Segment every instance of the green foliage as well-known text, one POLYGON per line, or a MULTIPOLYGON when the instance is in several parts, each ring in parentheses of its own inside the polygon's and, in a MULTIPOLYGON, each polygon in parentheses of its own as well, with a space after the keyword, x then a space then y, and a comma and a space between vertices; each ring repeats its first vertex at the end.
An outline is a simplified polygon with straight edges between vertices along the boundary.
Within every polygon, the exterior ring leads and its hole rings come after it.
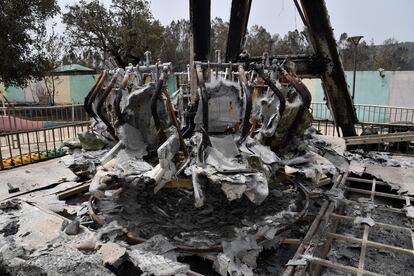
MULTIPOLYGON (((371 42, 362 41, 358 46, 358 70, 376 70, 380 68, 387 70, 414 70, 414 44, 402 43, 392 39, 384 41, 383 45, 375 45, 371 42)), ((290 31, 282 37, 277 34, 270 34, 263 26, 253 25, 250 29, 246 36, 246 41, 244 48, 249 52, 250 56, 261 56, 265 51, 272 55, 297 54, 313 54, 309 41, 307 30, 299 31, 298 30, 290 31)), ((162 60, 167 61, 172 61, 178 71, 186 70, 186 66, 189 62, 189 31, 190 26, 188 20, 180 20, 178 21, 173 21, 169 26, 165 27, 161 52, 162 60)), ((225 53, 229 23, 219 18, 214 18, 211 24, 211 50, 209 56, 209 61, 215 61, 215 50, 221 50, 221 56, 224 57, 225 53)), ((354 47, 346 33, 342 33, 337 42, 340 55, 342 59, 345 70, 353 70, 353 55, 354 47)))
MULTIPOLYGON (((357 70, 376 70, 380 68, 390 71, 399 70, 414 70, 414 62, 410 64, 410 52, 405 43, 400 43, 394 39, 386 39, 382 45, 374 45, 372 40, 369 45, 366 41, 362 41, 357 48, 357 70)), ((354 65, 353 58, 355 47, 349 40, 348 34, 342 33, 338 42, 338 46, 345 70, 353 70, 354 65)))
POLYGON ((273 42, 271 34, 262 26, 257 25, 253 25, 247 35, 245 48, 248 51, 251 56, 257 56, 261 55, 265 52, 267 52, 271 53, 272 47, 273 42))
POLYGON ((46 93, 48 96, 50 105, 54 105, 55 100, 56 88, 57 83, 59 79, 57 76, 53 75, 53 71, 59 66, 61 65, 62 55, 64 48, 64 39, 53 31, 55 30, 53 28, 44 41, 40 44, 41 48, 42 58, 43 56, 42 64, 43 72, 45 76, 43 80, 46 88, 46 93))
POLYGON ((188 20, 181 19, 177 21, 172 21, 169 25, 165 27, 164 34, 162 35, 163 39, 161 47, 161 61, 171 61, 176 71, 182 71, 186 70, 186 67, 189 62, 190 53, 189 40, 189 31, 190 25, 188 20))
POLYGON ((0 82, 3 82, 6 86, 13 85, 23 85, 29 79, 33 77, 38 78, 42 77, 44 72, 44 58, 41 52, 41 43, 45 36, 46 29, 45 24, 46 20, 51 18, 59 12, 59 8, 55 0, 0 0, 0 82))
POLYGON ((310 48, 306 36, 305 31, 299 32, 298 30, 290 31, 282 38, 277 34, 271 35, 263 26, 253 25, 247 35, 245 49, 249 52, 251 56, 261 56, 264 52, 268 52, 270 54, 299 54, 310 53, 310 48))
POLYGON ((149 49, 152 53, 152 57, 159 57, 159 52, 162 39, 163 28, 159 22, 153 19, 149 7, 149 2, 145 0, 113 0, 109 8, 105 7, 99 0, 88 1, 82 0, 75 4, 67 6, 68 12, 63 15, 63 21, 67 26, 66 31, 70 39, 71 46, 76 49, 89 50, 93 49, 98 50, 104 55, 109 54, 114 60, 118 66, 124 67, 130 63, 136 64, 143 58, 145 50, 149 49))
MULTIPOLYGON (((165 28, 163 36, 163 41, 161 49, 161 59, 164 61, 172 61, 176 71, 184 71, 189 63, 190 51, 190 24, 188 20, 181 19, 177 21, 173 21, 167 26, 165 28)), ((224 59, 224 56, 226 48, 227 35, 229 26, 228 22, 224 22, 221 18, 214 18, 211 23, 211 32, 209 60, 214 61, 216 60, 215 50, 220 50, 222 59, 224 59)))
MULTIPOLYGON (((164 27, 151 14, 148 0, 113 0, 109 6, 98 0, 82 0, 68 6, 68 10, 63 16, 63 21, 66 25, 66 32, 62 39, 53 32, 47 35, 45 22, 60 12, 56 0, 0 0, 0 81, 7 85, 24 85, 26 81, 32 78, 40 79, 62 63, 67 64, 77 63, 99 69, 117 66, 124 67, 130 63, 137 64, 143 59, 145 50, 151 50, 154 63, 159 57, 163 61, 172 61, 176 71, 184 71, 189 62, 190 48, 190 25, 188 20, 177 20, 164 27)), ((388 39, 381 45, 376 45, 362 41, 358 47, 358 70, 376 70, 380 68, 387 70, 414 70, 414 43, 400 43, 393 39, 388 39)), ((277 34, 271 34, 263 26, 253 25, 247 34, 245 48, 252 56, 259 56, 266 52, 270 54, 311 54, 312 50, 308 42, 307 31, 293 30, 282 37, 277 34)), ((209 60, 215 61, 215 50, 220 50, 222 59, 225 55, 229 23, 219 18, 213 18, 212 23, 209 60)), ((354 47, 349 41, 347 33, 343 33, 338 40, 338 46, 345 70, 352 70, 354 47)), ((52 82, 49 94, 53 96, 54 86, 52 82)))
POLYGON ((224 21, 220 18, 217 17, 211 21, 211 29, 210 48, 211 50, 209 56, 209 60, 214 61, 215 61, 216 57, 215 53, 216 49, 221 51, 221 56, 222 60, 224 60, 226 48, 227 38, 229 27, 229 23, 224 21))

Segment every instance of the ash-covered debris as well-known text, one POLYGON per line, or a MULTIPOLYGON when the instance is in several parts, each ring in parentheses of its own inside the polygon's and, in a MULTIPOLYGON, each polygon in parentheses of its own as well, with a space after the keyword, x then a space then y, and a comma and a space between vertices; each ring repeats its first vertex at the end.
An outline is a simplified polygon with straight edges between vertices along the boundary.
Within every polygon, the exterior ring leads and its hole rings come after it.
MULTIPOLYGON (((299 219, 303 217, 310 207, 309 191, 323 178, 333 178, 350 166, 338 141, 326 141, 309 128, 311 123, 308 92, 301 82, 295 79, 295 85, 282 86, 278 83, 267 90, 262 86, 255 87, 255 82, 242 83, 225 80, 215 80, 199 86, 194 117, 181 123, 175 114, 175 110, 183 112, 192 108, 189 103, 183 107, 183 96, 175 95, 174 106, 162 84, 167 72, 163 71, 157 85, 132 86, 130 92, 122 94, 123 100, 115 102, 116 114, 108 114, 103 121, 107 126, 106 130, 94 128, 94 137, 105 137, 112 128, 114 141, 109 141, 99 154, 88 144, 84 147, 73 150, 72 157, 66 157, 69 168, 75 168, 70 162, 85 166, 88 154, 93 156, 87 169, 91 173, 89 215, 99 224, 104 225, 98 231, 98 235, 117 224, 120 232, 106 241, 113 242, 125 239, 150 242, 156 234, 162 235, 165 242, 170 244, 174 256, 190 250, 206 252, 216 255, 214 267, 220 274, 253 275, 257 258, 263 249, 277 248, 299 219), (180 124, 186 129, 183 135, 180 124), (116 118, 112 122, 107 118, 116 118)), ((128 253, 133 263, 143 271, 154 273, 151 266, 168 267, 180 274, 189 267, 176 264, 176 257, 159 257, 166 252, 154 252, 140 245, 128 253)), ((83 133, 80 137, 93 137, 83 133)))
POLYGON ((350 171, 358 175, 362 175, 364 174, 369 175, 385 182, 390 185, 392 189, 397 191, 399 194, 414 195, 414 161, 413 157, 383 152, 366 152, 361 150, 357 150, 352 152, 346 152, 347 158, 351 161, 349 171, 350 171))
MULTIPOLYGON (((190 250, 216 254, 215 267, 220 274, 253 275, 257 258, 263 249, 277 248, 299 219, 303 217, 310 207, 309 191, 313 190, 322 178, 334 178, 348 167, 343 141, 330 141, 318 136, 310 127, 312 118, 309 111, 310 95, 305 86, 291 73, 290 82, 271 84, 263 72, 257 69, 260 76, 252 81, 238 82, 218 79, 206 83, 199 79, 199 87, 195 103, 184 102, 185 96, 175 92, 173 103, 163 85, 167 72, 163 71, 156 84, 135 84, 121 87, 129 93, 120 93, 116 100, 98 101, 108 113, 91 126, 95 134, 81 134, 79 138, 90 138, 92 142, 81 141, 82 149, 72 149, 72 157, 65 157, 69 168, 90 172, 91 180, 89 191, 92 197, 89 203, 89 214, 95 222, 102 225, 98 234, 116 225, 120 232, 106 241, 113 242, 125 239, 150 242, 156 234, 163 235, 166 243, 170 243, 174 256, 190 250), (108 142, 98 153, 93 145, 103 145, 100 140, 108 142), (262 84, 261 78, 266 79, 267 89, 262 84), (110 133, 114 141, 104 138, 110 133), (116 114, 110 113, 112 105, 116 114), (181 114, 177 119, 176 110, 181 114)), ((159 257, 165 253, 155 252, 141 246, 128 253, 133 263, 143 271, 154 273, 150 268, 158 262, 160 270, 164 265, 180 273, 189 267, 177 265, 176 258, 159 257), (154 259, 148 267, 145 258, 154 259)), ((253 69, 249 74, 256 74, 253 69)))
POLYGON ((168 239, 161 235, 156 235, 143 243, 138 245, 132 246, 128 252, 128 255, 131 261, 145 273, 152 275, 185 275, 189 270, 189 266, 183 263, 177 262, 177 254, 175 251, 176 247, 171 244, 168 239))
MULTIPOLYGON (((180 261, 190 254, 208 258, 218 274, 225 275, 253 275, 257 273, 280 273, 290 258, 280 258, 289 243, 297 246, 309 227, 308 214, 316 215, 323 201, 334 202, 335 209, 347 203, 342 187, 327 188, 345 172, 382 174, 382 179, 387 182, 384 171, 373 173, 373 166, 395 169, 411 169, 414 165, 411 161, 376 153, 348 152, 343 139, 319 135, 310 125, 309 98, 306 87, 291 73, 291 82, 281 84, 277 81, 266 89, 259 77, 247 82, 233 82, 221 79, 204 84, 199 81, 198 96, 193 104, 179 90, 172 102, 164 86, 167 71, 163 71, 156 85, 139 83, 119 86, 115 93, 106 99, 100 93, 89 111, 100 110, 87 132, 65 143, 68 154, 62 162, 84 181, 88 181, 89 200, 79 205, 68 222, 53 218, 52 234, 42 243, 44 248, 54 248, 34 256, 27 248, 5 256, 4 267, 13 272, 15 254, 21 254, 28 260, 25 264, 39 270, 59 273, 67 271, 69 266, 79 266, 74 271, 81 271, 86 264, 90 264, 94 271, 105 273, 120 273, 126 269, 151 275, 179 275, 191 272, 189 265, 180 261), (42 254, 61 254, 67 245, 71 248, 63 258, 71 258, 76 261, 52 269, 43 263, 42 254), (269 255, 278 261, 267 267, 269 255), (81 261, 82 254, 90 256, 81 261)), ((26 226, 27 215, 16 214, 30 208, 26 203, 20 211, 20 205, 10 202, 0 209, 5 215, 14 212, 8 220, 1 224, 0 235, 8 239, 19 234, 22 240, 33 242, 36 238, 26 226)), ((411 206, 405 206, 404 212, 412 214, 411 206)), ((410 188, 399 185, 400 192, 410 188)))

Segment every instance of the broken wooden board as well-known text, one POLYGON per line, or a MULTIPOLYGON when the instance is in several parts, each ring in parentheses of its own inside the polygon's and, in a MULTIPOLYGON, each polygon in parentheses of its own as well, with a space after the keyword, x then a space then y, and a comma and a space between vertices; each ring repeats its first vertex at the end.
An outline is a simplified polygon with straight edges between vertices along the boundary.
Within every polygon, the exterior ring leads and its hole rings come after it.
POLYGON ((72 196, 88 191, 90 186, 90 183, 78 183, 78 185, 73 186, 68 189, 57 192, 57 198, 60 200, 65 199, 72 196))

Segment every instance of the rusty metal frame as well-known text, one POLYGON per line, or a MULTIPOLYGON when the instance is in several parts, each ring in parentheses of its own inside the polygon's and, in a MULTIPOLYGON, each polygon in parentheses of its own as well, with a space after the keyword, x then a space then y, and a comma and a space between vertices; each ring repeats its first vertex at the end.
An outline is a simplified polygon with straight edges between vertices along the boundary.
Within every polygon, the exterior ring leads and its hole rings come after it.
POLYGON ((253 90, 253 86, 248 83, 245 70, 243 66, 239 66, 239 78, 241 86, 241 88, 244 93, 246 102, 245 104, 245 108, 244 117, 242 122, 239 143, 241 143, 245 140, 249 133, 249 131, 251 127, 250 118, 252 111, 252 102, 253 90))
POLYGON ((119 76, 119 70, 121 69, 117 69, 113 75, 108 85, 103 93, 101 98, 99 100, 97 107, 97 114, 98 116, 106 126, 107 127, 107 131, 110 133, 111 137, 117 141, 120 139, 117 136, 114 128, 106 117, 104 113, 104 104, 109 94, 113 89, 116 83, 119 76))
MULTIPOLYGON (((340 58, 324 0, 301 0, 301 5, 295 0, 296 7, 309 33, 312 46, 315 52, 315 58, 312 59, 318 62, 312 62, 310 67, 301 65, 301 71, 298 75, 309 74, 313 76, 318 75, 321 77, 324 90, 327 101, 337 127, 341 128, 343 136, 355 136, 356 132, 354 124, 358 121, 354 108, 352 99, 349 92, 342 63, 340 58)), ((211 10, 210 12, 211 0, 198 1, 194 0, 190 0, 190 18, 192 39, 191 40, 192 50, 190 54, 191 66, 194 69, 194 60, 204 62, 206 62, 209 53, 211 24, 210 25, 211 10)), ((239 60, 239 56, 246 32, 248 19, 250 14, 251 0, 233 0, 232 4, 228 38, 226 47, 226 61, 231 62, 239 60)), ((193 87, 193 103, 195 103, 195 92, 193 87)), ((192 73, 192 78, 196 77, 192 73)))
POLYGON ((354 108, 352 99, 349 92, 342 63, 339 54, 334 36, 325 2, 324 0, 300 0, 305 19, 308 24, 308 29, 312 46, 317 56, 321 59, 327 60, 321 77, 324 90, 327 101, 335 122, 341 128, 343 136, 356 136, 354 124, 358 121, 354 108))

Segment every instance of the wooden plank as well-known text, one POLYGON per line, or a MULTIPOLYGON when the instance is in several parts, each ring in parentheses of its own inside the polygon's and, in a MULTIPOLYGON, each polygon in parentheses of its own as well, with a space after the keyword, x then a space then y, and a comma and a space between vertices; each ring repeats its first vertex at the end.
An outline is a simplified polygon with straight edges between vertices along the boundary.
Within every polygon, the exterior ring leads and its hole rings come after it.
POLYGON ((164 188, 188 188, 188 189, 192 188, 192 180, 190 179, 174 179, 176 180, 171 180, 166 183, 163 187, 164 188))
MULTIPOLYGON (((367 240, 367 246, 379 249, 387 250, 412 256, 414 256, 414 250, 384 244, 376 242, 371 241, 367 240)), ((335 239, 346 241, 359 244, 362 244, 362 239, 352 237, 333 233, 328 233, 328 237, 329 236, 335 239)))
POLYGON ((353 102, 349 92, 341 59, 340 59, 336 42, 326 6, 325 0, 300 0, 305 18, 309 26, 310 43, 311 43, 315 52, 316 56, 326 61, 323 72, 321 75, 322 84, 327 102, 332 115, 337 126, 341 128, 343 136, 352 136, 356 135, 356 131, 354 125, 357 121, 357 117, 354 109, 353 102))
MULTIPOLYGON (((309 245, 309 244, 317 230, 320 222, 328 207, 329 203, 329 201, 324 201, 324 202, 319 211, 317 216, 311 225, 308 231, 299 247, 296 252, 292 260, 298 260, 309 245)), ((283 274, 283 276, 288 276, 292 275, 294 271, 294 267, 290 266, 288 267, 287 267, 283 274)))
MULTIPOLYGON (((373 227, 379 226, 380 227, 385 229, 396 230, 404 231, 408 233, 412 232, 410 228, 394 225, 382 223, 375 221, 375 225, 373 227)), ((355 221, 355 217, 345 216, 346 215, 341 215, 334 213, 330 215, 334 218, 351 221, 355 221)))
POLYGON ((376 276, 382 275, 376 273, 364 270, 359 269, 354 267, 342 265, 343 264, 335 263, 324 259, 313 257, 307 258, 308 261, 318 264, 322 266, 330 268, 334 270, 338 270, 343 272, 354 273, 361 273, 361 275, 376 276))
MULTIPOLYGON (((367 247, 368 233, 369 235, 370 226, 368 225, 364 225, 364 229, 363 236, 361 244, 361 249, 359 261, 358 265, 358 269, 362 271, 363 270, 365 265, 365 260, 367 247)), ((361 272, 358 272, 357 276, 362 276, 361 272)))
POLYGON ((65 199, 71 196, 82 193, 89 190, 90 183, 83 183, 83 184, 71 188, 67 190, 56 193, 59 200, 65 199))
POLYGON ((344 137, 347 146, 348 145, 354 145, 375 144, 389 142, 409 142, 414 141, 414 132, 403 132, 399 133, 393 133, 377 135, 355 136, 348 137, 344 137))
MULTIPOLYGON (((398 195, 385 193, 379 192, 374 192, 374 195, 377 196, 381 197, 397 199, 402 200, 406 200, 405 196, 398 195)), ((345 190, 351 192, 359 193, 364 194, 370 195, 373 193, 370 191, 361 189, 346 187, 344 187, 345 190)), ((410 200, 414 200, 414 198, 410 197, 409 196, 410 200)))
MULTIPOLYGON (((362 241, 361 246, 360 258, 359 259, 358 268, 359 270, 363 270, 365 266, 365 262, 367 246, 367 242, 370 229, 370 226, 365 224, 364 225, 364 229, 362 241)), ((372 204, 374 204, 374 200, 376 187, 376 181, 375 177, 372 181, 371 194, 370 201, 371 199, 372 204)), ((362 276, 362 272, 358 272, 357 276, 362 276)))

